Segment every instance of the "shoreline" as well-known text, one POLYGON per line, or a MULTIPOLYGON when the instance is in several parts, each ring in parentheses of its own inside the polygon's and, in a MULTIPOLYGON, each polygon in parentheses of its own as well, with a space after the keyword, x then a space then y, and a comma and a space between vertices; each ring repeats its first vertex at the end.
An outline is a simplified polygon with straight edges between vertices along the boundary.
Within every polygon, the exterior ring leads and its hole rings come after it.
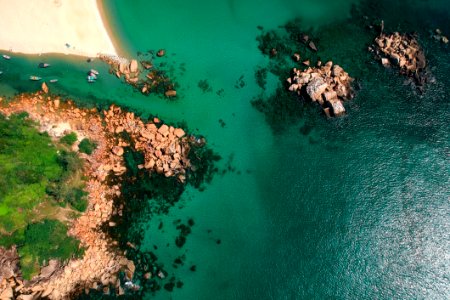
POLYGON ((103 28, 110 40, 114 47, 116 51, 115 55, 119 56, 120 57, 128 57, 130 53, 123 45, 124 44, 120 43, 120 38, 118 38, 117 34, 114 33, 114 29, 115 29, 112 24, 112 22, 110 22, 111 18, 110 14, 108 13, 104 3, 103 4, 103 0, 95 0, 97 8, 97 11, 101 20, 102 20, 103 28))
POLYGON ((0 21, 0 26, 9 30, 0 31, 0 52, 4 52, 40 55, 44 54, 59 53, 69 55, 76 55, 84 57, 96 57, 101 54, 119 55, 116 48, 118 44, 108 26, 107 19, 102 12, 103 6, 99 1, 83 0, 75 2, 53 1, 49 0, 31 3, 25 0, 17 0, 13 6, 8 3, 0 3, 0 8, 3 12, 4 17, 0 21))

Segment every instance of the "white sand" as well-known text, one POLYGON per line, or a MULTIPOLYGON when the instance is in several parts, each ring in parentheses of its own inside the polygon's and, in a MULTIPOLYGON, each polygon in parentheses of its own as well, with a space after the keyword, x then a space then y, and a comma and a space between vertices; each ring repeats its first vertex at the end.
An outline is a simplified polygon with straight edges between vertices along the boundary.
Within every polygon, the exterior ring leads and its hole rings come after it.
POLYGON ((0 49, 9 51, 29 54, 52 53, 60 53, 94 57, 99 53, 117 55, 116 50, 105 28, 96 0, 0 0, 0 49), (65 43, 70 44, 68 48, 65 43))

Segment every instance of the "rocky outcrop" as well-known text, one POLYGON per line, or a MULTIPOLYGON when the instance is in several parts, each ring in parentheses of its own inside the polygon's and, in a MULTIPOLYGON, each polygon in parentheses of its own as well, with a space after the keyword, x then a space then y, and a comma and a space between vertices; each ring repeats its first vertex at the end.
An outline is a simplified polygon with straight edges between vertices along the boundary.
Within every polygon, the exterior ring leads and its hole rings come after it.
POLYGON ((369 47, 369 51, 375 52, 377 58, 381 61, 382 65, 386 67, 393 65, 399 68, 401 74, 404 74, 414 79, 414 80, 418 86, 422 86, 427 80, 426 71, 427 63, 424 52, 418 42, 414 35, 406 34, 400 34, 399 32, 395 32, 391 34, 382 33, 377 37, 376 37, 374 45, 369 47))
POLYGON ((304 96, 321 105, 324 111, 327 116, 341 116, 346 112, 342 102, 353 97, 353 91, 351 85, 353 79, 339 65, 335 65, 330 61, 322 66, 313 68, 309 67, 303 71, 296 68, 292 69, 292 75, 287 80, 289 91, 297 93, 300 96, 304 96))
MULTIPOLYGON (((174 85, 164 74, 164 73, 155 69, 151 61, 141 61, 140 64, 142 68, 140 68, 137 60, 133 59, 130 62, 128 59, 122 58, 116 56, 100 55, 99 58, 111 66, 110 73, 114 74, 119 78, 124 78, 126 83, 132 86, 144 94, 157 93, 164 94, 166 97, 171 98, 176 96, 176 92, 174 89, 174 85)), ((160 50, 156 53, 158 57, 164 56, 165 52, 164 50, 160 50)))

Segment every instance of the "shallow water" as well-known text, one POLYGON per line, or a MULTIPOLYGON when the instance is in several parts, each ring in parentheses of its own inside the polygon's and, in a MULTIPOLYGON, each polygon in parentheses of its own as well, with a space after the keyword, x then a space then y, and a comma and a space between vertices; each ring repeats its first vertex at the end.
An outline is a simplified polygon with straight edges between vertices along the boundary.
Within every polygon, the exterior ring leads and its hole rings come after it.
POLYGON ((106 1, 106 10, 129 55, 164 48, 168 55, 156 61, 165 63, 178 84, 179 100, 171 102, 155 96, 146 97, 136 93, 107 73, 107 67, 93 63, 102 74, 95 85, 85 83, 85 72, 92 67, 80 58, 48 57, 55 67, 38 71, 34 65, 46 57, 22 58, 0 63, 0 70, 8 71, 0 77, 2 94, 37 89, 36 84, 26 81, 27 76, 38 72, 49 72, 62 78, 53 89, 82 101, 92 103, 110 100, 146 114, 156 114, 168 122, 184 120, 193 131, 205 135, 211 147, 223 157, 219 165, 221 169, 231 166, 231 171, 216 176, 203 192, 190 188, 183 194, 181 202, 166 215, 154 217, 148 220, 143 246, 153 250, 167 268, 183 281, 184 286, 170 293, 163 291, 145 297, 151 299, 296 299, 322 298, 441 299, 450 298, 450 248, 449 135, 450 105, 450 60, 449 49, 430 39, 428 31, 438 27, 450 35, 449 11, 445 1, 380 1, 364 4, 363 9, 376 19, 384 19, 388 30, 418 31, 437 82, 420 97, 411 87, 403 85, 405 78, 372 62, 365 50, 373 35, 361 25, 363 21, 349 19, 352 1, 243 1, 135 1, 132 6, 126 1, 106 1), (264 115, 251 106, 251 100, 261 94, 269 96, 279 82, 275 76, 269 76, 268 89, 264 92, 256 85, 254 73, 257 67, 267 66, 269 60, 258 51, 256 38, 261 32, 256 26, 273 29, 300 15, 305 28, 314 27, 322 60, 332 59, 360 81, 361 88, 356 98, 348 104, 348 115, 338 120, 327 120, 313 108, 308 108, 288 123, 279 124, 283 131, 274 131, 264 115), (185 222, 191 217, 195 222, 184 248, 175 247, 174 240, 178 234, 172 221, 180 219, 185 222), (185 265, 176 269, 170 267, 174 259, 186 254, 185 265), (206 80, 212 91, 203 91, 198 85, 200 80, 206 80), (193 264, 197 267, 195 272, 188 270, 193 264), (165 227, 157 230, 161 220, 165 227))

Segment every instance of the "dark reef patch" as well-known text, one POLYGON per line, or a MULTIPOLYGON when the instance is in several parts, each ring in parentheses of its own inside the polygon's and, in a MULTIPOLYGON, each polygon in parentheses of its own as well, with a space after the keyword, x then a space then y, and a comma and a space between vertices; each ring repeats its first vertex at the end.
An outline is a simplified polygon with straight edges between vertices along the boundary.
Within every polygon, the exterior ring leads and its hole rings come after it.
POLYGON ((202 93, 212 92, 213 90, 213 89, 208 82, 206 78, 205 80, 200 80, 198 83, 198 87, 204 92, 202 93))
POLYGON ((235 86, 233 86, 237 89, 240 89, 244 87, 245 87, 246 84, 244 80, 244 75, 241 75, 236 81, 235 86))

